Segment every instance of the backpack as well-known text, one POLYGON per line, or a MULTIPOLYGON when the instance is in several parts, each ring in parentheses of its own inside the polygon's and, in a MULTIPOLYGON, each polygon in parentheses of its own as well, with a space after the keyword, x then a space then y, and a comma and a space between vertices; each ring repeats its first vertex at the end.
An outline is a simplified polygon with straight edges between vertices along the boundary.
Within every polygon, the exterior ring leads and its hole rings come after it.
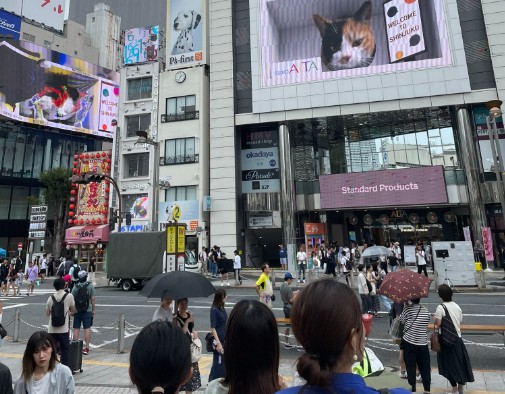
POLYGON ((79 279, 78 274, 81 269, 81 267, 77 265, 77 266, 74 267, 72 276, 74 280, 78 280, 79 279))
POLYGON ((57 301, 53 294, 51 297, 53 301, 53 304, 51 308, 51 325, 54 327, 60 327, 65 325, 66 319, 66 315, 64 305, 64 301, 68 293, 65 293, 59 302, 57 301))
POLYGON ((442 304, 442 306, 445 312, 445 316, 443 316, 441 320, 440 331, 440 341, 447 347, 451 347, 456 344, 459 339, 457 332, 451 317, 446 306, 442 304))
POLYGON ((75 300, 76 311, 79 312, 86 312, 89 306, 88 286, 89 282, 84 284, 79 284, 75 287, 77 287, 77 291, 75 297, 74 296, 75 300))
POLYGON ((355 260, 359 260, 361 256, 361 255, 358 248, 356 246, 354 253, 354 258, 355 260))
POLYGON ((64 262, 63 271, 63 276, 68 275, 73 264, 71 260, 68 260, 64 262))

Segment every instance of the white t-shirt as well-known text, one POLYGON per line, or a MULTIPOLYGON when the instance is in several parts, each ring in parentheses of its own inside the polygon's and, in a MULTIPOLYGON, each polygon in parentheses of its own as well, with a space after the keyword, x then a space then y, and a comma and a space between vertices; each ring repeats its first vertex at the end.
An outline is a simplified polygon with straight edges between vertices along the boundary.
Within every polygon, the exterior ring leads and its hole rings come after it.
POLYGON ((241 259, 239 255, 235 255, 234 259, 233 268, 236 269, 240 269, 241 267, 241 259))
POLYGON ((156 310, 153 315, 152 321, 163 320, 165 320, 172 321, 173 317, 173 311, 172 306, 170 307, 168 311, 161 307, 161 306, 156 309, 156 310))
MULTIPOLYGON (((463 319, 462 310, 455 302, 451 301, 452 302, 443 302, 449 313, 458 334, 461 338, 461 333, 460 326, 463 319)), ((435 319, 440 319, 440 321, 444 315, 445 317, 445 311, 442 305, 438 305, 435 314, 435 319)))
POLYGON ((426 265, 425 254, 423 250, 416 252, 416 256, 418 257, 417 262, 418 266, 422 266, 426 265))
POLYGON ((42 259, 41 262, 41 269, 47 269, 47 264, 46 259, 42 259))
POLYGON ((369 293, 368 288, 366 282, 366 278, 364 273, 362 272, 360 272, 358 276, 358 286, 359 294, 363 294, 365 295, 369 293))
POLYGON ((347 260, 348 260, 346 256, 343 256, 340 261, 342 268, 342 272, 346 273, 348 272, 347 265, 346 266, 347 260))
POLYGON ((32 377, 32 388, 31 393, 34 394, 47 394, 49 386, 50 373, 49 372, 45 374, 43 378, 37 381, 32 377))
POLYGON ((298 264, 306 263, 307 257, 306 252, 300 251, 297 254, 297 258, 298 264))

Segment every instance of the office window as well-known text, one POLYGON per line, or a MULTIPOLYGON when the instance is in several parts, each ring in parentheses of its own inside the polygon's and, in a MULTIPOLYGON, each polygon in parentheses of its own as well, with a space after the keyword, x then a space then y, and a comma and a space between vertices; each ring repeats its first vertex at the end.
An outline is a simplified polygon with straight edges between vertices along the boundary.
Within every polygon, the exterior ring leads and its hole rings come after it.
POLYGON ((134 177, 149 176, 149 153, 141 153, 139 154, 130 154, 124 156, 125 168, 125 177, 134 177))
POLYGON ((28 213, 28 204, 29 188, 22 186, 14 186, 13 188, 11 204, 10 213, 10 219, 19 219, 26 220, 28 213))
POLYGON ((136 132, 140 130, 145 131, 150 127, 151 121, 151 113, 147 114, 135 115, 126 117, 126 137, 137 137, 136 132))
POLYGON ((145 77, 143 78, 133 79, 128 81, 127 100, 131 101, 134 100, 147 99, 152 97, 152 77, 145 77))
POLYGON ((197 186, 179 186, 177 187, 172 187, 166 190, 165 191, 165 201, 178 201, 197 200, 197 186))
POLYGON ((0 185, 0 219, 8 219, 9 213, 10 204, 11 200, 12 186, 8 185, 0 185))
POLYGON ((198 162, 198 156, 195 151, 195 138, 183 138, 179 139, 165 140, 165 156, 164 160, 166 165, 180 164, 187 163, 193 163, 198 162))
POLYGON ((27 33, 23 33, 23 40, 33 42, 35 42, 35 36, 27 33))
POLYGON ((194 119, 198 119, 199 115, 197 110, 196 112, 196 96, 194 95, 180 97, 170 98, 166 100, 166 122, 194 119))

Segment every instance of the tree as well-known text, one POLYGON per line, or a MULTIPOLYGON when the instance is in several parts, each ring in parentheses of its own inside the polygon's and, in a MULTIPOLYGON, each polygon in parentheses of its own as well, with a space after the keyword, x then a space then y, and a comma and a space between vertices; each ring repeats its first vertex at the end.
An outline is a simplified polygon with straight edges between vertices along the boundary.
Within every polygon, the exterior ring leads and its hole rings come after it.
POLYGON ((68 212, 68 199, 71 189, 71 184, 69 181, 71 174, 71 170, 66 168, 53 168, 41 174, 40 182, 46 187, 45 194, 45 199, 47 204, 53 208, 54 216, 53 241, 53 255, 57 261, 61 254, 61 246, 64 234, 66 219, 68 212))

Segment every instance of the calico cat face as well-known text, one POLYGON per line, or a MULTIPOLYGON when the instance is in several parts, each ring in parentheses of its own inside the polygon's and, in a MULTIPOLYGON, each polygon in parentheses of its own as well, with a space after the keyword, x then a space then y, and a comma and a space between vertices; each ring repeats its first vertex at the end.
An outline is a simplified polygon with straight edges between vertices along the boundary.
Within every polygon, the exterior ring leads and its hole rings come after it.
POLYGON ((321 51, 321 59, 323 63, 328 69, 332 71, 356 68, 361 67, 367 67, 374 61, 376 44, 371 24, 372 5, 370 1, 366 1, 356 13, 352 17, 341 18, 334 21, 318 15, 313 15, 313 19, 320 32, 322 38, 321 51))

